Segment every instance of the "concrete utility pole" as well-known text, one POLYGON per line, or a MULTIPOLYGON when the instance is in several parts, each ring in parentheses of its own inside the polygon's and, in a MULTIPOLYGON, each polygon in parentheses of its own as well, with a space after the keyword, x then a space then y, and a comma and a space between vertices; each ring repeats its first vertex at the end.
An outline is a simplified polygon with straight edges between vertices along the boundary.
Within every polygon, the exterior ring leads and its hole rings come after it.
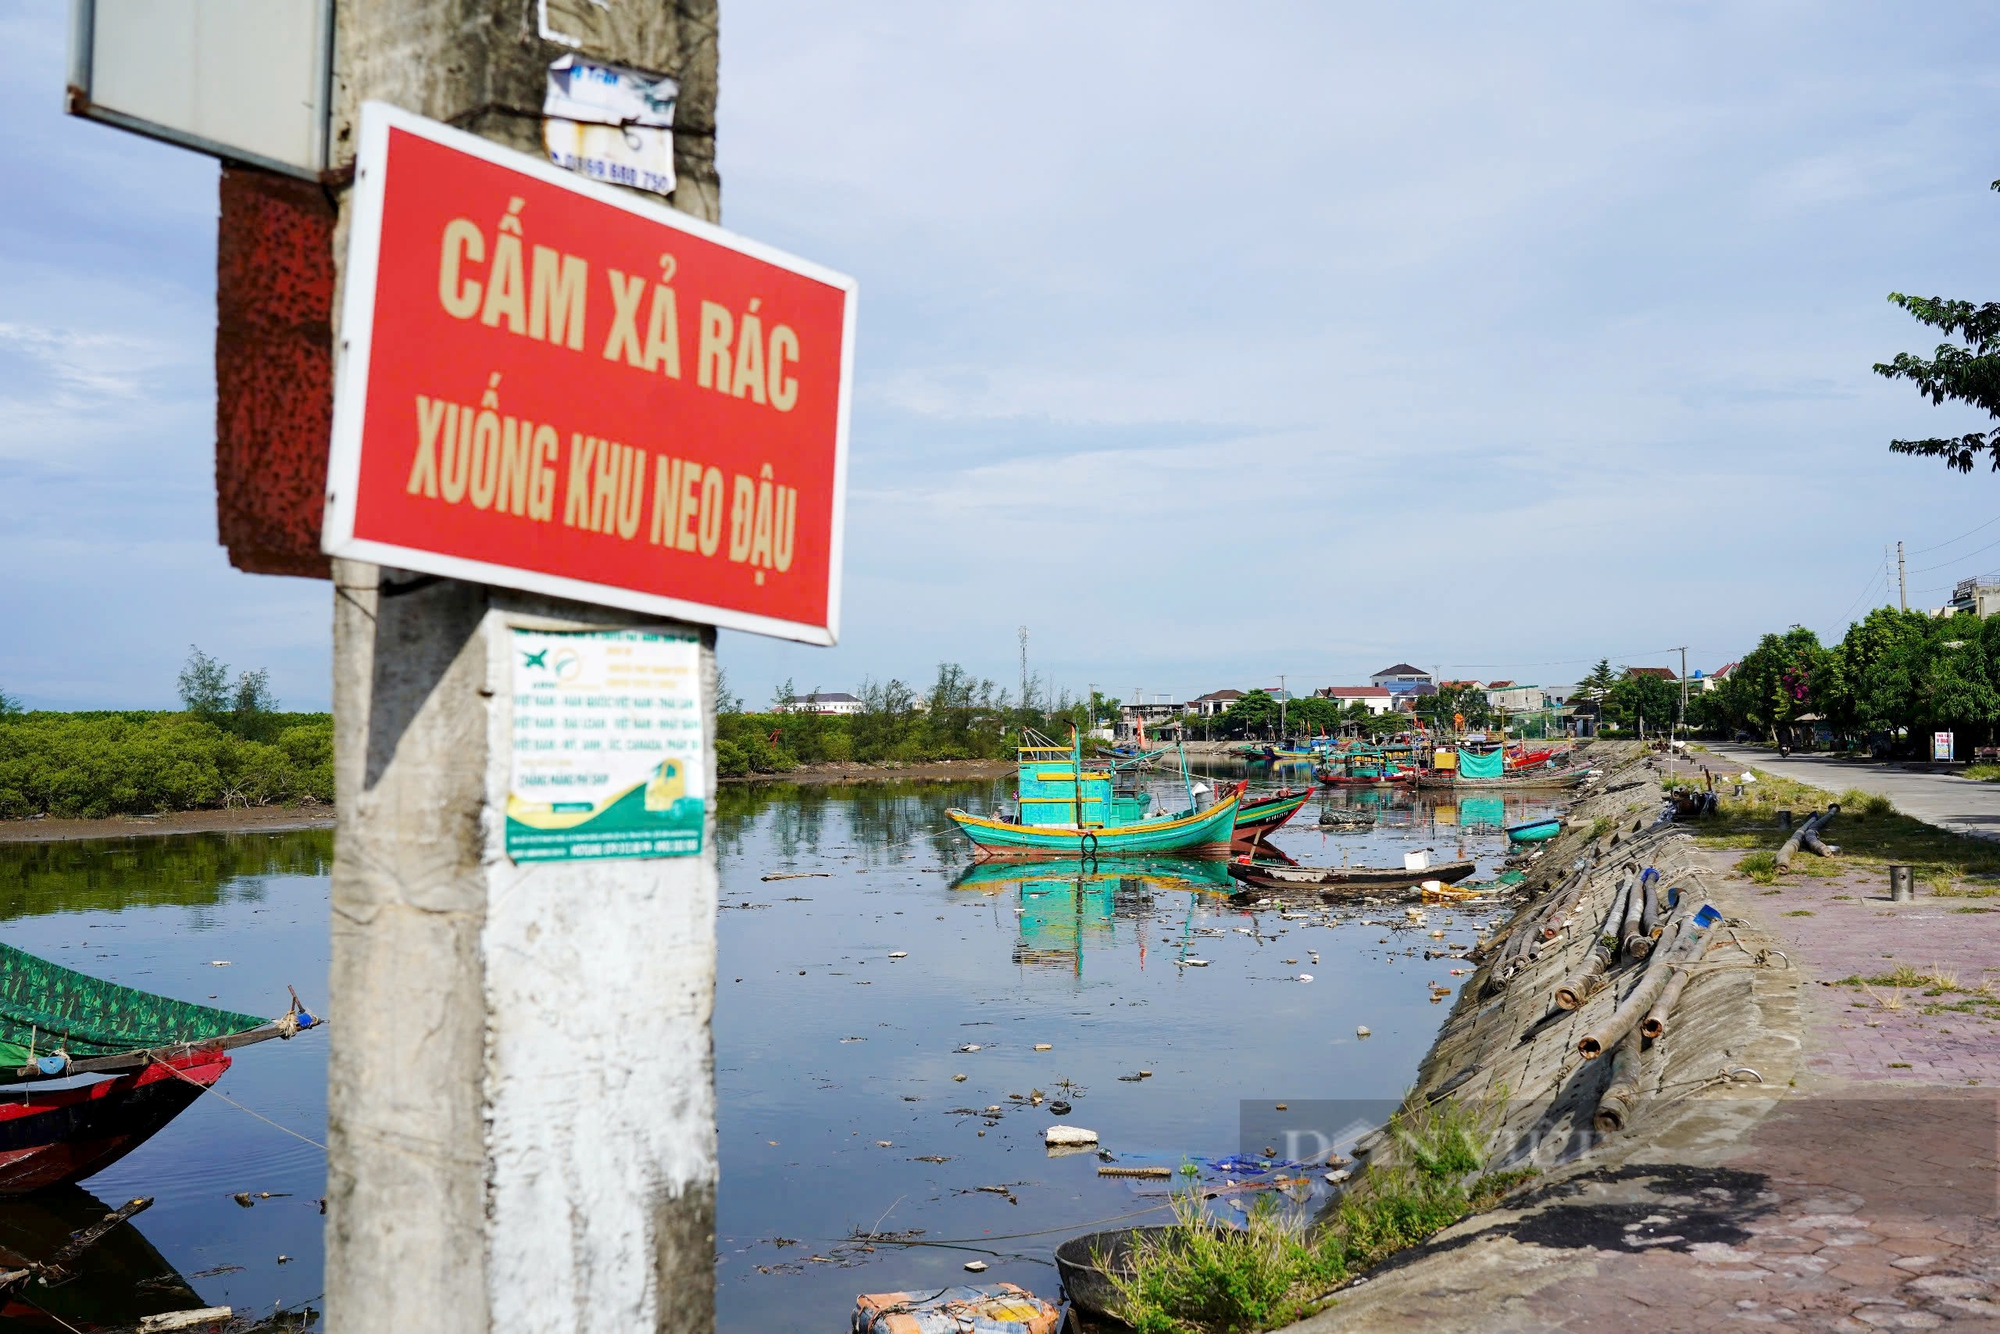
POLYGON ((1680 685, 1677 717, 1675 726, 1676 736, 1684 726, 1688 700, 1686 653, 1686 647, 1682 646, 1678 650, 1681 658, 1680 685))
MULTIPOLYGON (((500 1331, 710 1331, 713 1326, 713 1241, 716 1162, 711 1030, 717 878, 712 809, 699 857, 513 864, 502 851, 510 733, 510 629, 596 630, 667 624, 643 616, 349 561, 334 562, 334 659, 338 832, 333 876, 326 1307, 334 1334, 410 1329, 442 1334, 500 1331)), ((712 222, 720 217, 714 157, 717 15, 714 0, 614 7, 546 0, 582 49, 540 37, 535 4, 495 0, 338 0, 331 144, 334 186, 343 193, 335 253, 344 259, 350 210, 342 170, 351 164, 361 102, 381 99, 541 158, 540 115, 547 65, 571 53, 677 76, 674 206, 712 222)), ((714 631, 701 627, 704 722, 714 737, 714 631)))
POLYGON ((1024 711, 1030 707, 1030 683, 1028 663, 1029 628, 1022 624, 1017 631, 1019 646, 1021 693, 1021 706, 1024 711))
POLYGON ((1904 551, 1904 542, 1900 540, 1897 543, 1897 563, 1900 610, 1908 611, 1906 569, 1904 551))

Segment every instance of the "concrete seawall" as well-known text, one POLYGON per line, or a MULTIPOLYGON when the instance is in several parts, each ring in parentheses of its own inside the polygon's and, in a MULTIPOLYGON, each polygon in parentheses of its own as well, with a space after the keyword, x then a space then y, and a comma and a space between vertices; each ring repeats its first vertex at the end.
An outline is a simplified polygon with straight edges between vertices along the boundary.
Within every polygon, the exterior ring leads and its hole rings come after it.
MULTIPOLYGON (((1520 909, 1482 945, 1482 958, 1422 1066, 1408 1104, 1420 1106, 1449 1096, 1482 1112, 1493 1132, 1493 1167, 1532 1166, 1539 1174, 1499 1208, 1467 1219, 1421 1247, 1403 1253, 1344 1291, 1334 1307, 1294 1328, 1321 1334, 1337 1331, 1601 1328, 1595 1319, 1631 1318, 1639 1309, 1625 1301, 1621 1315, 1584 1303, 1573 1326, 1559 1307, 1605 1272, 1606 1260, 1748 1235, 1741 1225, 1770 1205, 1761 1183, 1721 1165, 1737 1142, 1768 1116, 1794 1078, 1800 1051, 1799 973, 1749 921, 1750 907, 1679 826, 1653 827, 1664 799, 1659 775, 1636 748, 1599 745, 1591 758, 1609 772, 1565 814, 1565 830, 1533 863, 1520 909), (1627 870, 1657 868, 1662 888, 1678 888, 1683 908, 1709 901, 1723 914, 1704 962, 1694 969, 1664 1037, 1648 1043, 1639 1063, 1639 1100, 1624 1131, 1607 1135, 1592 1128, 1599 1098, 1611 1077, 1612 1055, 1584 1060, 1577 1043, 1642 983, 1643 961, 1614 966, 1609 983, 1572 1011, 1557 1007, 1555 989, 1587 961, 1627 870), (1539 931, 1550 898, 1572 894, 1579 863, 1585 877, 1566 925, 1502 986, 1493 970, 1516 932, 1539 931)), ((1683 1326, 1649 1313, 1649 1332, 1683 1326)), ((1707 1316, 1686 1328, 1714 1328, 1707 1316)))

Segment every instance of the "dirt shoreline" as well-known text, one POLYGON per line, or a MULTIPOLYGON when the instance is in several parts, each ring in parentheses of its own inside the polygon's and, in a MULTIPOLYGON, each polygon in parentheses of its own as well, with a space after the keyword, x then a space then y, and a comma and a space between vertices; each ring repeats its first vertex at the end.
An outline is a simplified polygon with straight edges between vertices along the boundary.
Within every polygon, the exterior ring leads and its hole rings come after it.
MULTIPOLYGON (((330 828, 336 823, 332 805, 182 811, 153 816, 122 815, 95 819, 40 818, 0 820, 0 843, 30 843, 202 833, 265 833, 330 828)), ((804 766, 785 774, 761 774, 719 780, 732 786, 782 783, 820 785, 900 781, 943 781, 1005 776, 1014 770, 1014 761, 972 760, 884 764, 832 763, 804 766)))
POLYGON ((155 816, 115 816, 96 819, 39 818, 0 820, 0 843, 28 843, 200 833, 268 833, 333 827, 335 819, 332 805, 243 808, 173 812, 155 816))

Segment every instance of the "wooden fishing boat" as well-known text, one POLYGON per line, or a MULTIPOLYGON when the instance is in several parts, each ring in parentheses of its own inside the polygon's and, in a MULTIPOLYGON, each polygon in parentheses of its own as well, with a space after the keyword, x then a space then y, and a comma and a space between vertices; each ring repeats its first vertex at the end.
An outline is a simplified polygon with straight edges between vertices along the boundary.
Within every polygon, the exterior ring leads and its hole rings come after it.
POLYGON ((1234 830, 1234 840, 1241 841, 1261 839, 1282 826, 1293 817, 1312 795, 1312 790, 1308 788, 1297 792, 1286 789, 1274 794, 1244 799, 1240 802, 1234 830))
POLYGON ((1351 751, 1330 758, 1334 761, 1316 771, 1316 777, 1322 785, 1347 788, 1383 788, 1409 785, 1416 777, 1418 771, 1398 764, 1379 751, 1351 751))
POLYGON ((1561 831, 1562 825, 1559 817, 1552 816, 1537 820, 1506 827, 1505 831, 1510 841, 1523 843, 1547 841, 1556 837, 1561 831))
POLYGON ((1434 790, 1485 791, 1494 790, 1555 790, 1575 787, 1587 779, 1589 771, 1538 770, 1523 774, 1493 778, 1465 778, 1443 770, 1418 775, 1415 781, 1419 789, 1434 790))
POLYGON ((1476 862, 1465 860, 1437 864, 1421 870, 1399 868, 1278 866, 1244 861, 1230 861, 1227 868, 1231 877, 1257 888, 1285 891, 1346 891, 1368 889, 1399 889, 1412 887, 1430 879, 1449 884, 1471 877, 1476 868, 1476 862))
POLYGON ((1231 784, 1224 797, 1202 811, 1195 808, 1193 783, 1182 754, 1181 773, 1189 807, 1173 815, 1150 815, 1151 795, 1138 788, 1134 762, 1084 761, 1075 733, 1066 748, 1032 734, 1018 749, 1017 808, 1012 819, 949 809, 946 816, 975 844, 981 857, 1098 857, 1163 852, 1227 853, 1246 782, 1231 784))
POLYGON ((0 1086, 0 1196, 21 1194, 75 1181, 97 1173, 139 1147, 218 1081, 231 1065, 230 1050, 273 1038, 286 1039, 321 1023, 298 1005, 295 994, 288 1012, 274 1021, 177 1001, 81 974, 5 945, 0 945, 0 1086))

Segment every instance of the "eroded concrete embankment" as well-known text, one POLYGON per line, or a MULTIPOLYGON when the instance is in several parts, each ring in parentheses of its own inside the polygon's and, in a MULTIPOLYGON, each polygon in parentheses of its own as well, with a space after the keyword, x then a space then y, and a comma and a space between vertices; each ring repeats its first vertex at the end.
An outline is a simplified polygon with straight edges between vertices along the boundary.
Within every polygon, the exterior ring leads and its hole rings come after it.
MULTIPOLYGON (((1793 1079, 1800 1052, 1799 974, 1751 924, 1750 905, 1712 867, 1685 828, 1653 828, 1664 798, 1659 773, 1635 748, 1596 746, 1590 759, 1610 772, 1565 815, 1565 831, 1533 864, 1519 911, 1485 943, 1480 968, 1465 987, 1417 1076, 1413 1104, 1451 1097, 1486 1112, 1503 1148, 1495 1166, 1533 1165, 1541 1173, 1502 1207, 1468 1219, 1421 1247, 1405 1252, 1341 1294, 1338 1304, 1296 1328, 1303 1332, 1570 1328, 1569 1314, 1537 1299, 1553 1288, 1603 1286, 1604 1258, 1658 1244, 1680 1251, 1740 1241, 1772 1203, 1761 1176, 1722 1166, 1744 1135, 1766 1117, 1793 1079), (1613 1065, 1609 1054, 1586 1061, 1577 1044, 1641 984, 1645 962, 1618 965, 1607 984, 1573 1011, 1557 1007, 1555 990, 1587 960, 1629 866, 1658 868, 1662 887, 1678 887, 1683 907, 1711 901, 1724 916, 1704 962, 1696 966, 1663 1037, 1648 1044, 1640 1063, 1640 1097, 1624 1132, 1599 1135, 1592 1122, 1613 1065), (1539 930, 1552 897, 1560 898, 1580 859, 1588 870, 1565 927, 1503 984, 1493 973, 1512 933, 1539 930)), ((1651 1310, 1652 1329, 1680 1326, 1651 1310)), ((1625 1319, 1642 1310, 1620 1296, 1625 1319)), ((1616 1301, 1600 1314, 1618 1319, 1616 1301)))

